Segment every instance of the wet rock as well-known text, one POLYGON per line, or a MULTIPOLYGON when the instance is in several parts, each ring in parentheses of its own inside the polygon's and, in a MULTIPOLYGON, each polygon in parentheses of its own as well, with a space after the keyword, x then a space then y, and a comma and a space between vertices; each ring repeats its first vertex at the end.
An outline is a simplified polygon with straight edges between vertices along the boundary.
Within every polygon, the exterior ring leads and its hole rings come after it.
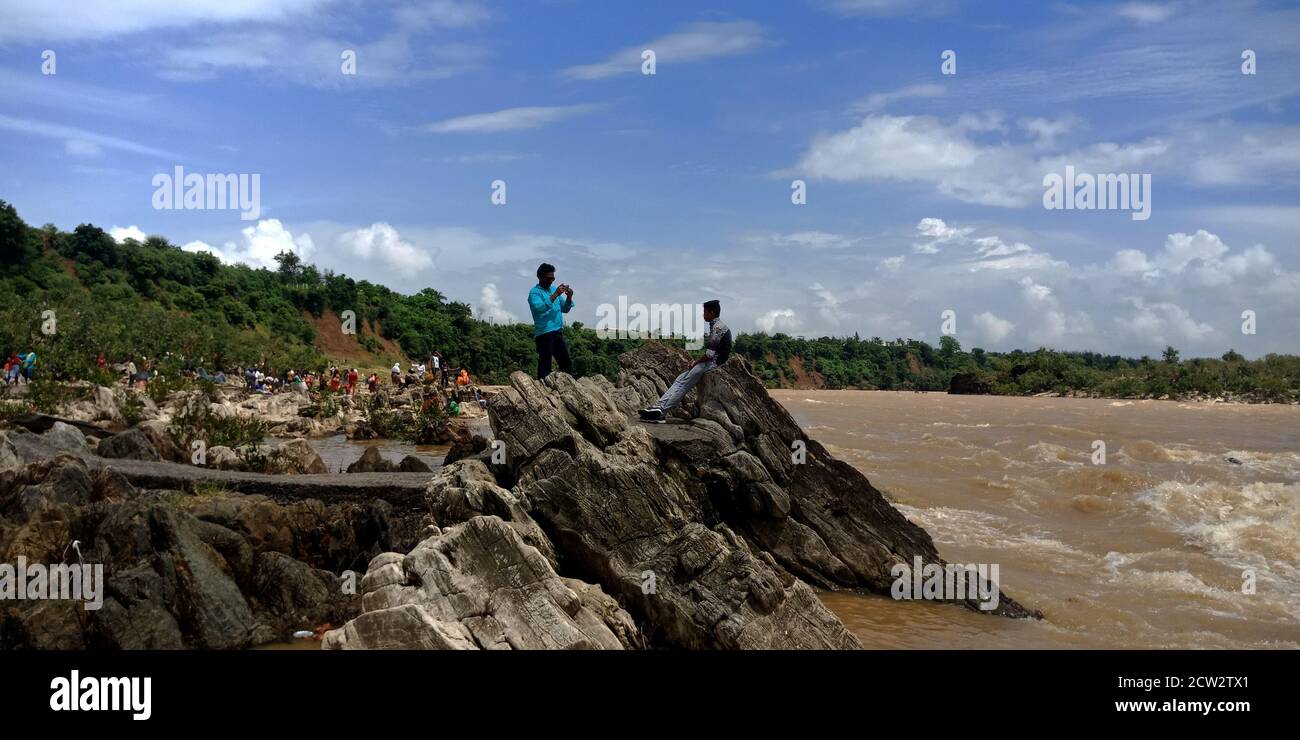
POLYGON ((397 466, 398 472, 430 473, 433 472, 429 465, 417 456, 413 455, 406 455, 397 466))
POLYGON ((278 638, 285 639, 299 629, 313 629, 324 624, 340 624, 356 613, 358 597, 344 593, 341 579, 331 572, 313 568, 282 553, 270 551, 257 555, 253 592, 276 625, 272 628, 278 638))
POLYGON ((487 450, 490 444, 488 439, 481 435, 473 434, 463 427, 455 424, 452 429, 451 447, 443 460, 443 465, 449 465, 453 462, 475 456, 487 450))
POLYGON ((371 446, 366 449, 358 460, 347 467, 346 473, 384 473, 397 471, 398 466, 383 457, 379 447, 371 446))

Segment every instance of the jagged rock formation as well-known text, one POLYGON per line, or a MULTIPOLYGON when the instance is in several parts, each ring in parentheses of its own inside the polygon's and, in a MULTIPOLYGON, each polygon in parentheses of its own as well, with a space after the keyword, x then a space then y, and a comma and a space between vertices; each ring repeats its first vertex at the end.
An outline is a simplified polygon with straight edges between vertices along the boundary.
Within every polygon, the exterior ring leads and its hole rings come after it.
POLYGON ((359 473, 390 473, 395 472, 432 473, 432 469, 424 461, 413 455, 406 455, 398 464, 384 458, 378 447, 368 447, 359 459, 346 468, 346 472, 350 474, 359 473))
POLYGON ((92 470, 79 458, 64 454, 0 472, 0 562, 14 564, 20 555, 30 563, 77 563, 78 553, 69 547, 75 539, 84 562, 103 565, 106 586, 101 609, 84 611, 80 602, 65 600, 0 600, 0 648, 77 649, 240 648, 286 638, 294 631, 341 623, 359 613, 359 597, 344 590, 339 573, 362 569, 373 556, 389 550, 414 547, 424 522, 420 514, 399 511, 382 501, 327 504, 311 500, 282 505, 261 496, 222 494, 199 496, 139 490, 113 469, 92 470))
MULTIPOLYGON (((326 640, 330 647, 486 647, 498 644, 466 625, 464 613, 445 608, 445 586, 429 587, 429 577, 452 578, 458 569, 478 574, 481 563, 459 561, 446 568, 431 554, 465 551, 463 527, 490 518, 497 545, 469 549, 478 558, 516 562, 520 543, 536 551, 533 568, 596 584, 629 611, 647 645, 697 648, 854 648, 860 645, 808 586, 860 589, 889 594, 894 564, 942 563, 930 537, 900 514, 856 469, 834 458, 807 436, 752 375, 741 357, 709 376, 685 399, 682 422, 651 426, 634 420, 635 410, 656 398, 688 363, 683 352, 653 343, 623 356, 617 386, 601 376, 576 379, 558 372, 539 382, 520 372, 488 404, 493 433, 505 445, 506 463, 491 468, 481 459, 464 460, 445 467, 426 492, 431 516, 447 529, 408 555, 389 554, 370 564, 376 597, 363 600, 363 616, 326 640), (408 641, 400 625, 412 626, 408 641)), ((996 613, 1017 618, 1034 614, 1003 594, 996 613)), ((566 596, 542 609, 549 614, 566 596)), ((510 646, 537 646, 515 639, 510 646)))

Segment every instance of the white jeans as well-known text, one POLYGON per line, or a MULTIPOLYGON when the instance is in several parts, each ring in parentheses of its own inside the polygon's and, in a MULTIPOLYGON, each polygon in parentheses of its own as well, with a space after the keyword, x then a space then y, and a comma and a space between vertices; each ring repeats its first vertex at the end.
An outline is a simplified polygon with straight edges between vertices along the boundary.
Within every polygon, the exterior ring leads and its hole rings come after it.
POLYGON ((654 406, 666 412, 677 406, 685 395, 693 388, 706 373, 718 367, 712 359, 692 367, 678 376, 673 383, 654 406))

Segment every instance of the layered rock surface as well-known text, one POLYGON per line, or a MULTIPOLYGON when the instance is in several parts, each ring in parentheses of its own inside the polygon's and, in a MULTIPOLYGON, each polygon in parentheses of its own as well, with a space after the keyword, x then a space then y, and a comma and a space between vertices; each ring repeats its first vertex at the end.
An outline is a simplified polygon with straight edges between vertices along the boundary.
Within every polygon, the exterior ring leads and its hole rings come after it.
MULTIPOLYGON (((584 586, 598 604, 614 597, 626 612, 606 610, 599 623, 619 638, 616 644, 702 648, 856 648, 860 643, 819 600, 810 585, 889 593, 895 564, 943 563, 930 537, 898 512, 855 468, 833 458, 776 403, 738 357, 707 377, 684 401, 680 418, 659 426, 635 421, 635 410, 657 398, 689 361, 683 352, 653 343, 623 356, 617 385, 600 376, 577 379, 555 372, 542 383, 515 372, 510 387, 489 400, 489 415, 495 438, 504 445, 504 464, 469 458, 444 467, 426 493, 430 514, 443 528, 409 554, 389 553, 371 562, 362 616, 326 638, 327 647, 615 647, 593 621, 555 581, 557 572, 584 586), (525 594, 533 606, 523 611, 504 605, 488 613, 467 594, 468 583, 483 594, 525 594), (512 581, 483 572, 483 561, 502 563, 512 581)), ((1004 594, 995 613, 1018 618, 1035 614, 1004 594)))
POLYGON ((0 648, 73 649, 241 648, 287 638, 294 631, 341 623, 358 614, 360 597, 344 588, 340 575, 350 569, 360 571, 372 557, 388 550, 414 547, 423 524, 421 515, 398 511, 384 501, 326 504, 312 499, 283 505, 261 496, 222 494, 199 496, 139 490, 113 469, 90 470, 83 459, 66 454, 0 471, 0 563, 84 563, 102 565, 106 582, 100 610, 84 610, 80 602, 69 600, 0 600, 0 648))

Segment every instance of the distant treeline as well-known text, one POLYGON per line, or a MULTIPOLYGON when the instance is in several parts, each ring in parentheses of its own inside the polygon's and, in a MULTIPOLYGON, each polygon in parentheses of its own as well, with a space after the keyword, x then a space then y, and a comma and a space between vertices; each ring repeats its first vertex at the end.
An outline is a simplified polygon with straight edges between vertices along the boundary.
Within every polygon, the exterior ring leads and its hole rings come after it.
MULTIPOLYGON (((186 252, 158 235, 119 244, 101 228, 84 223, 71 232, 25 224, 10 204, 0 200, 0 294, 9 297, 0 308, 0 352, 37 351, 39 374, 59 379, 92 377, 97 354, 112 362, 149 357, 159 367, 227 369, 255 364, 273 372, 318 368, 327 362, 313 317, 354 311, 358 344, 379 360, 387 355, 379 338, 396 341, 405 359, 425 360, 435 349, 485 382, 504 382, 514 370, 534 371, 536 361, 531 324, 500 325, 475 319, 470 305, 449 300, 432 288, 409 296, 304 263, 293 253, 280 254, 276 270, 224 265, 211 254, 186 252)), ((748 358, 760 378, 771 387, 787 386, 903 390, 946 390, 953 381, 970 392, 1009 394, 1079 391, 1119 397, 1233 393, 1280 399, 1300 391, 1300 357, 1273 355, 1249 362, 1231 350, 1221 358, 1181 360, 1172 347, 1159 360, 1046 350, 999 353, 962 349, 954 337, 941 337, 938 348, 917 340, 841 338, 803 339, 784 335, 744 334, 737 337, 735 352, 748 358)), ((565 330, 577 373, 617 376, 617 356, 641 344, 639 339, 605 339, 576 322, 565 330)))

